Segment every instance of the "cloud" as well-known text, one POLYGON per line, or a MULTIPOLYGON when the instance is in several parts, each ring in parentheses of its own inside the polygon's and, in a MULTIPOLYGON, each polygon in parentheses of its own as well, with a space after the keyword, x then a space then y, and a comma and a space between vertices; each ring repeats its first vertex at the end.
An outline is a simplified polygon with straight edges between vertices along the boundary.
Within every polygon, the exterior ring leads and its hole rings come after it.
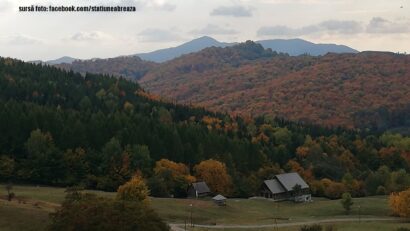
POLYGON ((215 16, 223 16, 242 17, 251 17, 253 14, 253 8, 249 7, 239 6, 220 6, 222 7, 215 8, 210 14, 210 15, 215 16))
POLYGON ((380 17, 374 17, 369 23, 366 28, 367 33, 383 33, 381 34, 405 33, 410 32, 410 22, 408 21, 393 22, 382 18, 380 17))
POLYGON ((178 41, 182 39, 179 35, 172 31, 168 30, 153 28, 149 28, 142 31, 138 34, 139 40, 142 42, 163 42, 178 41))
POLYGON ((19 35, 10 36, 8 39, 8 44, 13 45, 19 45, 17 46, 26 45, 32 45, 41 44, 42 42, 41 40, 34 38, 30 36, 24 35, 19 34, 19 35))
POLYGON ((91 31, 89 32, 78 32, 71 36, 70 39, 74 41, 100 41, 107 40, 112 38, 111 36, 103 32, 99 31, 91 31))
POLYGON ((194 34, 207 35, 229 35, 238 34, 238 31, 224 27, 219 26, 214 24, 209 24, 202 29, 190 31, 194 34))
POLYGON ((321 23, 318 26, 320 30, 324 30, 332 32, 348 34, 353 34, 360 33, 363 29, 363 28, 360 22, 356 21, 345 21, 333 20, 329 20, 321 23))
POLYGON ((327 20, 329 21, 324 21, 320 23, 306 26, 298 28, 292 28, 284 25, 280 25, 268 27, 261 27, 257 32, 257 36, 297 36, 314 34, 318 33, 341 34, 354 34, 361 33, 363 30, 361 23, 356 21, 347 21, 331 20, 327 20))

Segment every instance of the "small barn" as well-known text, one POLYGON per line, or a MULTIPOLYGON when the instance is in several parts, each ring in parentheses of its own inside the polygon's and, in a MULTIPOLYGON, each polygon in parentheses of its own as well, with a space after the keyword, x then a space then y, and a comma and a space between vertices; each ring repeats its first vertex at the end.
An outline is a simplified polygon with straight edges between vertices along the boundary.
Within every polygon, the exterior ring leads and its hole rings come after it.
POLYGON ((300 202, 311 201, 310 189, 308 185, 302 178, 298 173, 288 173, 282 174, 277 175, 272 179, 264 181, 259 191, 259 196, 271 199, 276 201, 287 200, 291 200, 296 202, 300 202))
POLYGON ((220 206, 225 206, 226 204, 226 198, 220 194, 218 194, 218 195, 212 198, 212 199, 214 202, 216 204, 220 206))
POLYGON ((195 198, 203 197, 208 196, 211 192, 208 186, 205 182, 201 181, 203 182, 199 182, 193 183, 189 186, 188 191, 188 197, 195 198))

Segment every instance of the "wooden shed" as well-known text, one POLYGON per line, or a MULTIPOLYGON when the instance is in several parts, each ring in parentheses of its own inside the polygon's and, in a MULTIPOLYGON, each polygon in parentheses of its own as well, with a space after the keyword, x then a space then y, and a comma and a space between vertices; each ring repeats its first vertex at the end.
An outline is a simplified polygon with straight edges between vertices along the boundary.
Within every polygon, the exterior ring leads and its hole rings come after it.
POLYGON ((220 194, 218 194, 218 195, 212 198, 212 199, 214 202, 216 204, 220 206, 225 206, 226 204, 226 198, 220 194))
POLYGON ((205 182, 195 182, 197 183, 192 183, 188 189, 188 197, 195 198, 208 196, 211 193, 209 188, 205 182))

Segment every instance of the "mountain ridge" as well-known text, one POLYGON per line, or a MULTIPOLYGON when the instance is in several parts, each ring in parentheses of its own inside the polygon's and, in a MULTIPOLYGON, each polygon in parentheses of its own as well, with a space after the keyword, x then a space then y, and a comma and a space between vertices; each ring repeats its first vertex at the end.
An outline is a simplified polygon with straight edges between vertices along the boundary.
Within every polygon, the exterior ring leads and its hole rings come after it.
POLYGON ((232 43, 226 43, 220 42, 215 39, 208 36, 204 36, 182 44, 178 46, 174 47, 161 49, 146 53, 135 54, 134 56, 137 56, 145 60, 149 61, 160 62, 164 62, 180 56, 186 54, 199 51, 205 48, 216 46, 214 47, 224 47, 229 46, 234 44, 232 43))
MULTIPOLYGON (((261 44, 265 49, 269 48, 279 53, 286 53, 292 56, 296 56, 305 54, 314 55, 312 56, 324 55, 327 53, 358 53, 358 51, 345 45, 327 44, 318 44, 301 39, 271 39, 269 40, 260 40, 254 42, 261 44)), ((215 39, 208 36, 201 37, 175 47, 163 49, 147 53, 137 54, 136 55, 147 61, 161 62, 165 62, 181 56, 182 55, 200 51, 209 47, 222 47, 233 46, 237 44, 236 42, 232 43, 228 43, 220 42, 215 39)))
MULTIPOLYGON (((269 48, 279 53, 287 53, 292 56, 296 56, 305 54, 309 54, 314 56, 323 55, 327 53, 358 53, 358 51, 345 45, 315 43, 297 38, 295 39, 278 39, 260 40, 254 42, 261 44, 265 49, 269 48)), ((227 42, 221 42, 209 36, 203 36, 174 47, 160 49, 149 52, 130 55, 124 55, 127 56, 137 56, 144 60, 158 63, 165 62, 189 53, 197 52, 210 47, 222 47, 233 46, 239 44, 236 42, 229 43, 227 42)), ((57 59, 45 61, 37 60, 29 61, 33 63, 43 63, 51 65, 70 64, 77 60, 95 60, 93 59, 79 59, 68 56, 64 56, 57 59)), ((114 58, 122 57, 123 56, 113 57, 114 58)))

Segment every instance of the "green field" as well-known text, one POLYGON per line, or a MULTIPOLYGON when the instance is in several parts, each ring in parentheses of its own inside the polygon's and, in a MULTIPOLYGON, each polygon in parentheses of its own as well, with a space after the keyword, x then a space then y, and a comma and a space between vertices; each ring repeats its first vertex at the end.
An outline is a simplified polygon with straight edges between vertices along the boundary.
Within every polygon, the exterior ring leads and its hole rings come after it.
MULTIPOLYGON (((319 198, 314 198, 314 202, 310 203, 297 204, 290 202, 277 203, 262 199, 229 199, 225 207, 216 206, 209 199, 197 200, 152 198, 151 203, 155 210, 169 223, 180 223, 189 222, 192 212, 192 219, 195 224, 214 225, 240 225, 273 224, 276 217, 278 224, 328 219, 351 218, 359 221, 359 218, 389 218, 390 211, 387 202, 387 196, 354 199, 353 211, 349 215, 345 215, 339 201, 319 198)), ((0 231, 35 230, 43 230, 49 222, 49 212, 54 211, 65 198, 64 188, 29 186, 14 186, 13 190, 20 202, 16 201, 10 202, 0 199, 0 231)), ((364 230, 393 230, 399 227, 410 227, 409 223, 387 222, 348 222, 336 224, 337 230, 349 231, 364 230)), ((116 194, 98 191, 87 191, 106 197, 112 197, 116 194)), ((0 196, 5 197, 4 185, 0 185, 0 196)), ((298 230, 298 227, 286 227, 278 230, 298 230)), ((275 230, 271 229, 253 229, 256 230, 275 230)), ((209 230, 205 228, 196 230, 209 230)))

